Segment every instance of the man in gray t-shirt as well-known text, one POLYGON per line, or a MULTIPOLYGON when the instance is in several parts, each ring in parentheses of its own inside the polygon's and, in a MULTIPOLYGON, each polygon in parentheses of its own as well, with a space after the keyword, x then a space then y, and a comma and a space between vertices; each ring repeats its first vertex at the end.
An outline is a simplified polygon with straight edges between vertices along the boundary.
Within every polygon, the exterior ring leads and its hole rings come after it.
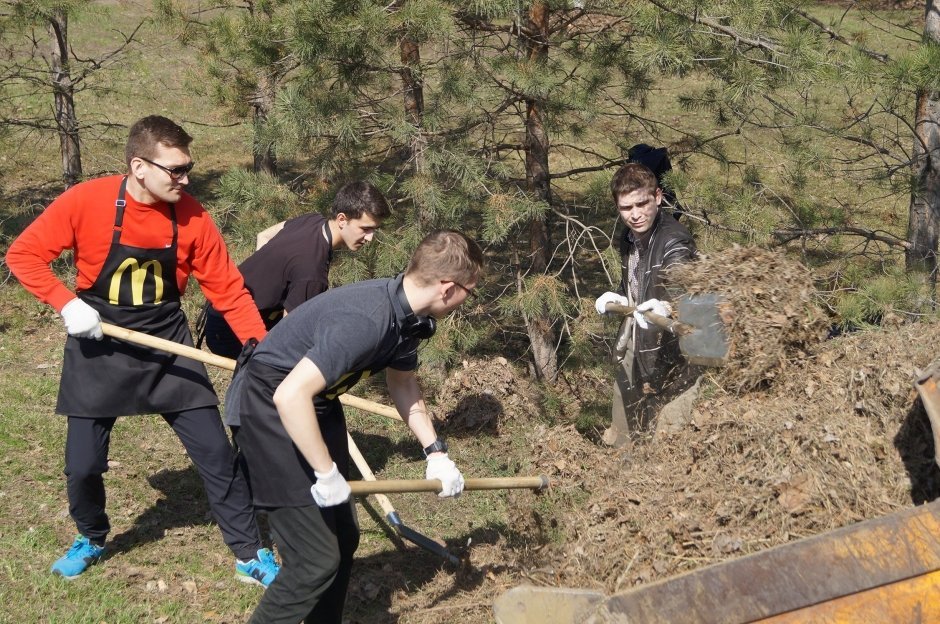
POLYGON ((433 335, 434 319, 446 316, 468 299, 482 272, 483 257, 478 245, 459 232, 443 230, 432 233, 419 244, 405 273, 397 278, 372 280, 330 290, 303 304, 272 329, 234 378, 226 403, 226 422, 240 427, 236 439, 246 461, 255 506, 266 510, 283 565, 277 579, 267 590, 249 622, 340 622, 359 532, 347 482, 349 458, 343 409, 338 397, 360 380, 385 369, 389 394, 401 416, 418 439, 427 457, 426 478, 442 481, 441 497, 458 495, 463 489, 463 476, 448 456, 446 444, 436 434, 415 375, 418 342, 433 335))

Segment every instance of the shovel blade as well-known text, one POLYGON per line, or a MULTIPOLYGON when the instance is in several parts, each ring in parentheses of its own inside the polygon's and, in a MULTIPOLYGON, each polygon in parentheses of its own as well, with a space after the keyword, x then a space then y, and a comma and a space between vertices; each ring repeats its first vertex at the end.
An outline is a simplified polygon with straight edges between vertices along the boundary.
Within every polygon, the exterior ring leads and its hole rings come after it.
POLYGON ((926 371, 919 375, 915 382, 915 387, 921 400, 929 420, 934 441, 935 455, 935 461, 940 467, 940 384, 940 360, 930 365, 926 371))
POLYGON ((706 293, 695 295, 683 295, 678 302, 678 318, 685 325, 693 329, 679 338, 679 347, 689 362, 696 365, 721 366, 727 362, 729 351, 729 345, 726 326, 730 318, 730 309, 721 295, 713 293, 706 293))

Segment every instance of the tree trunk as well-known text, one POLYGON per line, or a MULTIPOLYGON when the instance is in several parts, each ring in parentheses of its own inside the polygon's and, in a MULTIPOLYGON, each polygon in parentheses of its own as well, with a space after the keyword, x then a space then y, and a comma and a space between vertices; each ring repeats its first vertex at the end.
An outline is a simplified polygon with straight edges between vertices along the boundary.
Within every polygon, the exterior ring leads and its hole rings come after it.
MULTIPOLYGON (((276 177, 277 171, 277 164, 275 146, 264 139, 264 130, 274 109, 277 85, 281 77, 271 64, 257 68, 257 88, 249 100, 253 113, 253 172, 258 173, 266 173, 276 177)), ((249 0, 246 5, 249 13, 253 19, 270 23, 272 17, 270 5, 249 0)))
POLYGON ((55 9, 49 17, 48 31, 52 39, 52 46, 50 62, 51 77, 54 99, 54 113, 59 139, 64 182, 66 188, 78 183, 82 175, 81 152, 77 120, 74 102, 74 86, 70 73, 68 52, 68 18, 65 10, 55 9))
MULTIPOLYGON (((400 56, 403 67, 400 73, 403 84, 404 105, 407 118, 416 128, 421 128, 424 108, 423 83, 421 79, 412 68, 420 66, 420 49, 417 43, 413 38, 406 36, 400 41, 400 56)), ((414 143, 410 146, 411 157, 415 159, 415 169, 419 171, 423 170, 423 152, 414 143)))
MULTIPOLYGON (((403 68, 400 73, 403 85, 403 94, 406 117, 415 128, 411 141, 407 149, 406 157, 412 164, 413 171, 416 176, 422 176, 426 174, 425 157, 426 139, 422 132, 424 104, 423 82, 419 75, 415 73, 414 69, 420 66, 420 49, 417 43, 412 37, 403 36, 400 43, 400 56, 403 68)), ((433 220, 433 215, 417 200, 415 209, 418 225, 423 230, 429 229, 433 220)))
MULTIPOLYGON (((917 95, 915 118, 915 136, 913 152, 912 173, 914 184, 909 211, 909 223, 907 240, 912 244, 906 255, 906 266, 908 271, 928 272, 935 283, 937 275, 937 253, 940 240, 940 92, 921 91, 917 95)), ((927 0, 924 41, 940 46, 940 8, 935 0, 927 0)))
MULTIPOLYGON (((549 140, 544 124, 544 105, 538 98, 526 99, 526 130, 525 145, 526 159, 525 164, 528 190, 542 201, 551 202, 548 156, 549 152, 549 140)), ((552 321, 547 311, 526 318, 526 328, 532 349, 536 371, 539 377, 553 383, 557 378, 557 355, 555 349, 555 334, 552 321)), ((544 65, 548 56, 548 9, 542 1, 534 1, 530 8, 527 25, 523 32, 524 42, 527 52, 527 62, 533 65, 544 65)), ((551 251, 550 228, 546 219, 535 219, 528 226, 530 267, 531 274, 544 273, 548 267, 551 251)))
POLYGON ((262 142, 263 134, 263 129, 267 123, 274 106, 276 93, 277 76, 271 71, 261 71, 259 75, 258 86, 251 100, 251 105, 253 109, 254 137, 253 156, 253 171, 257 173, 261 172, 276 176, 277 172, 277 162, 275 150, 275 146, 269 143, 262 142))

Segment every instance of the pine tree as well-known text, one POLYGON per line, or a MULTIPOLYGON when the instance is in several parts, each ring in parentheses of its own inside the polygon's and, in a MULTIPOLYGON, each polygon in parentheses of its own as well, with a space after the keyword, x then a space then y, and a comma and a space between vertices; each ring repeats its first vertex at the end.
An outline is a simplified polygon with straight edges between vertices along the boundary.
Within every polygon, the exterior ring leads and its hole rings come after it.
POLYGON ((177 29, 181 43, 197 49, 206 63, 198 69, 214 102, 227 107, 236 117, 250 120, 254 128, 253 157, 253 171, 270 175, 278 174, 277 145, 271 140, 268 127, 278 93, 296 66, 296 61, 289 56, 282 42, 290 35, 292 14, 291 3, 284 0, 252 0, 246 3, 219 3, 207 14, 201 7, 191 12, 185 4, 177 4, 170 0, 157 0, 156 9, 164 24, 177 29))
POLYGON ((372 270, 387 273, 399 270, 413 245, 432 227, 457 227, 485 241, 494 266, 486 290, 498 296, 498 328, 509 341, 524 333, 536 375, 550 382, 556 379, 567 351, 583 349, 576 341, 592 337, 573 321, 585 319, 583 300, 597 296, 597 267, 609 285, 620 279, 613 242, 616 219, 606 188, 612 171, 626 161, 627 147, 640 142, 669 145, 677 163, 692 168, 716 162, 724 178, 676 174, 669 180, 679 189, 700 237, 765 242, 811 239, 828 233, 853 236, 902 249, 904 240, 853 224, 850 200, 817 196, 826 176, 872 176, 870 161, 898 142, 876 115, 844 114, 842 122, 827 116, 820 95, 859 76, 849 107, 879 96, 884 110, 903 108, 907 91, 890 99, 872 85, 872 75, 886 76, 893 70, 888 56, 849 39, 790 2, 739 0, 688 3, 652 0, 648 3, 480 0, 470 3, 439 0, 400 0, 396 2, 301 0, 281 7, 278 57, 294 61, 261 136, 304 170, 337 186, 352 178, 368 178, 390 193, 399 208, 399 238, 372 259, 372 270), (690 114, 708 113, 712 121, 704 128, 659 114, 670 80, 692 85, 676 98, 690 114), (749 160, 748 150, 773 149, 782 165, 762 168, 749 160), (827 149, 831 140, 840 141, 838 159, 827 149))
POLYGON ((927 0, 926 5, 920 80, 917 85, 914 127, 914 142, 911 162, 913 185, 911 197, 907 240, 912 244, 907 251, 906 262, 908 269, 929 273, 935 285, 938 267, 937 254, 940 238, 940 82, 937 71, 940 61, 940 9, 934 0, 927 0))

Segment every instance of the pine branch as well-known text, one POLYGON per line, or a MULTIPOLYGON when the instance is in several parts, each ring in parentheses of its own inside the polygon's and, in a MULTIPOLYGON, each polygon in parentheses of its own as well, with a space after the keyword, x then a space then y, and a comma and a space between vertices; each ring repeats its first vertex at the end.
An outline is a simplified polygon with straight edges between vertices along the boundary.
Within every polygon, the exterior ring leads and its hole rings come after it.
POLYGON ((517 24, 513 22, 505 26, 500 26, 474 15, 468 13, 458 12, 455 18, 461 23, 475 31, 515 35, 519 34, 519 29, 517 24))
POLYGON ((474 119, 469 120, 456 128, 440 131, 424 133, 428 136, 433 137, 441 136, 446 137, 461 136, 465 135, 475 128, 486 123, 492 123, 495 118, 507 109, 517 103, 524 99, 515 94, 510 94, 492 111, 484 111, 482 115, 474 119))
POLYGON ((784 51, 778 44, 771 40, 761 36, 753 38, 744 35, 735 29, 727 26, 714 19, 706 17, 699 16, 697 12, 690 16, 675 10, 669 7, 657 0, 647 0, 652 4, 663 11, 681 18, 696 24, 701 24, 731 37, 738 42, 779 55, 785 55, 784 51))
POLYGON ((727 226, 714 222, 706 212, 700 215, 695 213, 690 212, 684 207, 682 214, 684 218, 688 218, 697 221, 710 228, 744 236, 749 236, 752 232, 737 228, 727 226))
POLYGON ((603 164, 595 166, 575 168, 559 173, 551 173, 549 176, 550 179, 566 178, 571 176, 580 174, 607 170, 608 169, 621 166, 627 163, 628 159, 622 157, 621 159, 609 160, 603 164))
POLYGON ((99 58, 95 59, 83 59, 77 55, 71 45, 69 47, 73 59, 81 63, 85 64, 85 68, 75 77, 72 79, 73 85, 77 85, 83 81, 91 74, 105 66, 109 60, 113 59, 126 49, 130 45, 134 42, 136 34, 148 20, 141 20, 134 28, 130 35, 124 36, 124 42, 118 47, 99 58))
POLYGON ((830 38, 851 47, 854 47, 867 56, 883 63, 889 62, 890 58, 888 54, 875 52, 861 46, 857 46, 843 36, 830 29, 819 20, 799 8, 793 7, 792 10, 799 15, 816 26, 823 32, 830 36, 830 38))
POLYGON ((770 233, 778 239, 778 245, 783 245, 797 239, 815 236, 828 236, 842 234, 848 234, 862 237, 870 241, 882 242, 892 247, 902 248, 906 250, 911 248, 911 243, 886 232, 880 234, 878 230, 871 230, 850 226, 802 229, 798 228, 787 228, 774 230, 770 233))

